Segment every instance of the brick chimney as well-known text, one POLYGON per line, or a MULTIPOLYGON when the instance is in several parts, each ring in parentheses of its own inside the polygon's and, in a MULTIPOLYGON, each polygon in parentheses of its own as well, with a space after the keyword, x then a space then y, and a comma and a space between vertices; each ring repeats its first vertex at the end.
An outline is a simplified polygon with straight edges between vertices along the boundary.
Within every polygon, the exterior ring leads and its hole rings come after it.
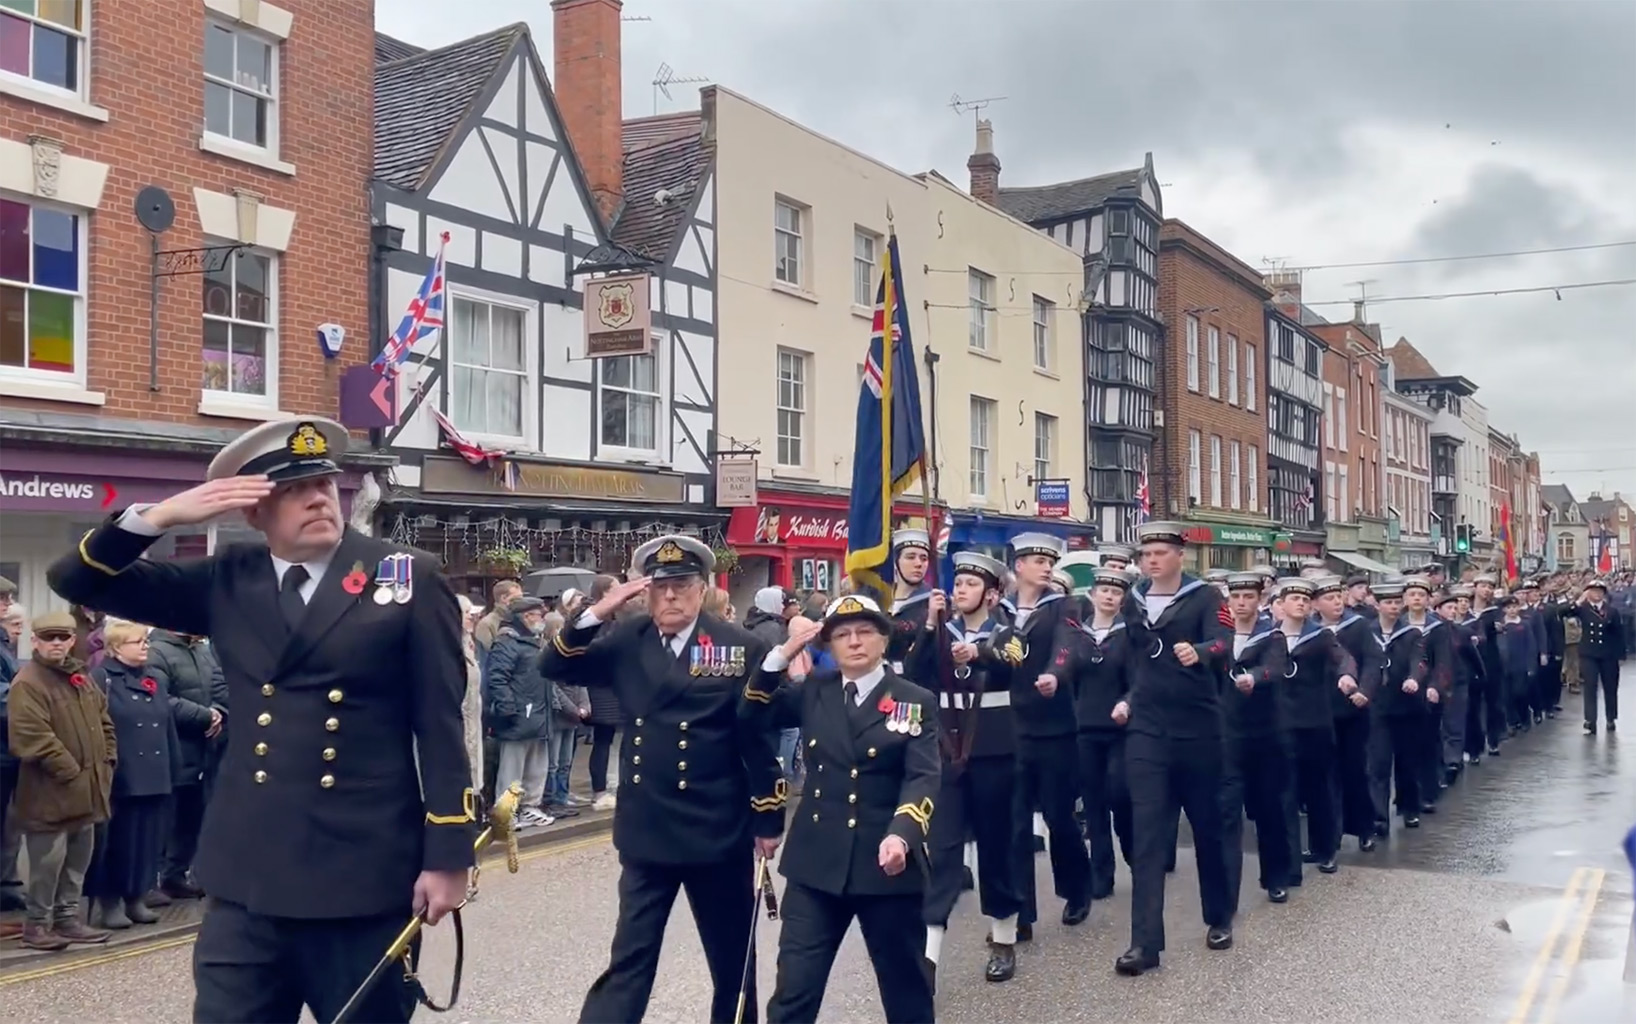
POLYGON ((596 203, 605 220, 610 220, 622 201, 622 175, 621 0, 552 0, 554 55, 554 94, 566 129, 596 203))
POLYGON ((1272 302, 1281 313, 1299 322, 1302 297, 1302 283, 1300 271, 1269 271, 1263 275, 1264 283, 1273 294, 1272 302))
POLYGON ((976 140, 974 153, 968 158, 968 169, 970 176, 969 192, 975 198, 992 205, 997 202, 1001 162, 994 152, 992 123, 984 118, 976 121, 976 140))

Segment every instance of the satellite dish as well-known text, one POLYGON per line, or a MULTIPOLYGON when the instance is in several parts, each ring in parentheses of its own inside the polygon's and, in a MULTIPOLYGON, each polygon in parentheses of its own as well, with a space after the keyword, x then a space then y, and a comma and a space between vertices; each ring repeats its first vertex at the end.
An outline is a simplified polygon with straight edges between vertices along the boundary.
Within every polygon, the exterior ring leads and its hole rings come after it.
POLYGON ((150 185, 142 188, 136 196, 135 205, 136 218, 143 227, 155 234, 163 233, 173 225, 175 218, 175 205, 169 194, 162 187, 150 185))

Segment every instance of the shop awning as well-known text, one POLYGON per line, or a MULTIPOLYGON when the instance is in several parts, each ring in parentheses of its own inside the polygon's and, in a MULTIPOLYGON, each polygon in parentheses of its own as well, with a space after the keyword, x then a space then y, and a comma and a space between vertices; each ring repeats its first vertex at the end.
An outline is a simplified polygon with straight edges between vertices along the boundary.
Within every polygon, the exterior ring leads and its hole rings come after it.
POLYGON ((1327 552, 1330 556, 1360 569, 1373 573, 1385 575, 1399 575, 1402 571, 1391 567, 1355 552, 1332 551, 1327 552))

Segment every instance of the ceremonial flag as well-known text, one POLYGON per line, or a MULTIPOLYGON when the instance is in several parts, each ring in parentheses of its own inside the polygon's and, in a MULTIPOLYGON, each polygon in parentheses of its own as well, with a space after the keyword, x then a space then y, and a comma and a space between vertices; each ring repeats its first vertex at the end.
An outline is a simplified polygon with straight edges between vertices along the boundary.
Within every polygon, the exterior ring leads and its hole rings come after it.
POLYGON ((1143 467, 1139 470, 1135 495, 1138 507, 1138 514, 1137 519, 1138 525, 1148 522, 1151 517, 1151 504, 1147 466, 1144 459, 1143 467))
POLYGON ((1499 536, 1504 552, 1507 585, 1518 578, 1518 573, 1515 548, 1510 525, 1511 516, 1508 502, 1503 504, 1500 513, 1499 536))
POLYGON ((1608 531, 1605 519, 1598 521, 1601 528, 1599 536, 1600 544, 1600 550, 1596 570, 1600 574, 1606 575, 1613 571, 1612 536, 1608 531))
POLYGON ((844 566, 856 589, 874 593, 884 608, 889 608, 893 596, 891 556, 892 510, 896 499, 924 475, 925 441, 917 369, 910 333, 908 309, 904 297, 897 239, 894 232, 887 243, 857 410, 847 553, 844 566))
POLYGON ((443 232, 434 262, 410 303, 399 325, 371 364, 384 378, 391 379, 396 377, 402 364, 406 362, 415 344, 435 331, 440 331, 445 325, 445 249, 450 237, 449 232, 443 232))

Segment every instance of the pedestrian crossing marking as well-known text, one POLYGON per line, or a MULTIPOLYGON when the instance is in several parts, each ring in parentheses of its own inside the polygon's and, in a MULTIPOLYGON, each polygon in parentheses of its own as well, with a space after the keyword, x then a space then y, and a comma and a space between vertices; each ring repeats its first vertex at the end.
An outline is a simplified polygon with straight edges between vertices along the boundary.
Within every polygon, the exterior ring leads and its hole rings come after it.
POLYGON ((1519 994, 1516 1006, 1506 1024, 1527 1024, 1543 984, 1555 959, 1559 939, 1564 939, 1562 959, 1536 1024, 1552 1024, 1553 1020, 1582 951, 1583 943, 1606 876, 1605 869, 1576 868, 1558 903, 1557 909, 1519 994), (1574 923, 1573 931, 1563 934, 1571 919, 1574 923))

